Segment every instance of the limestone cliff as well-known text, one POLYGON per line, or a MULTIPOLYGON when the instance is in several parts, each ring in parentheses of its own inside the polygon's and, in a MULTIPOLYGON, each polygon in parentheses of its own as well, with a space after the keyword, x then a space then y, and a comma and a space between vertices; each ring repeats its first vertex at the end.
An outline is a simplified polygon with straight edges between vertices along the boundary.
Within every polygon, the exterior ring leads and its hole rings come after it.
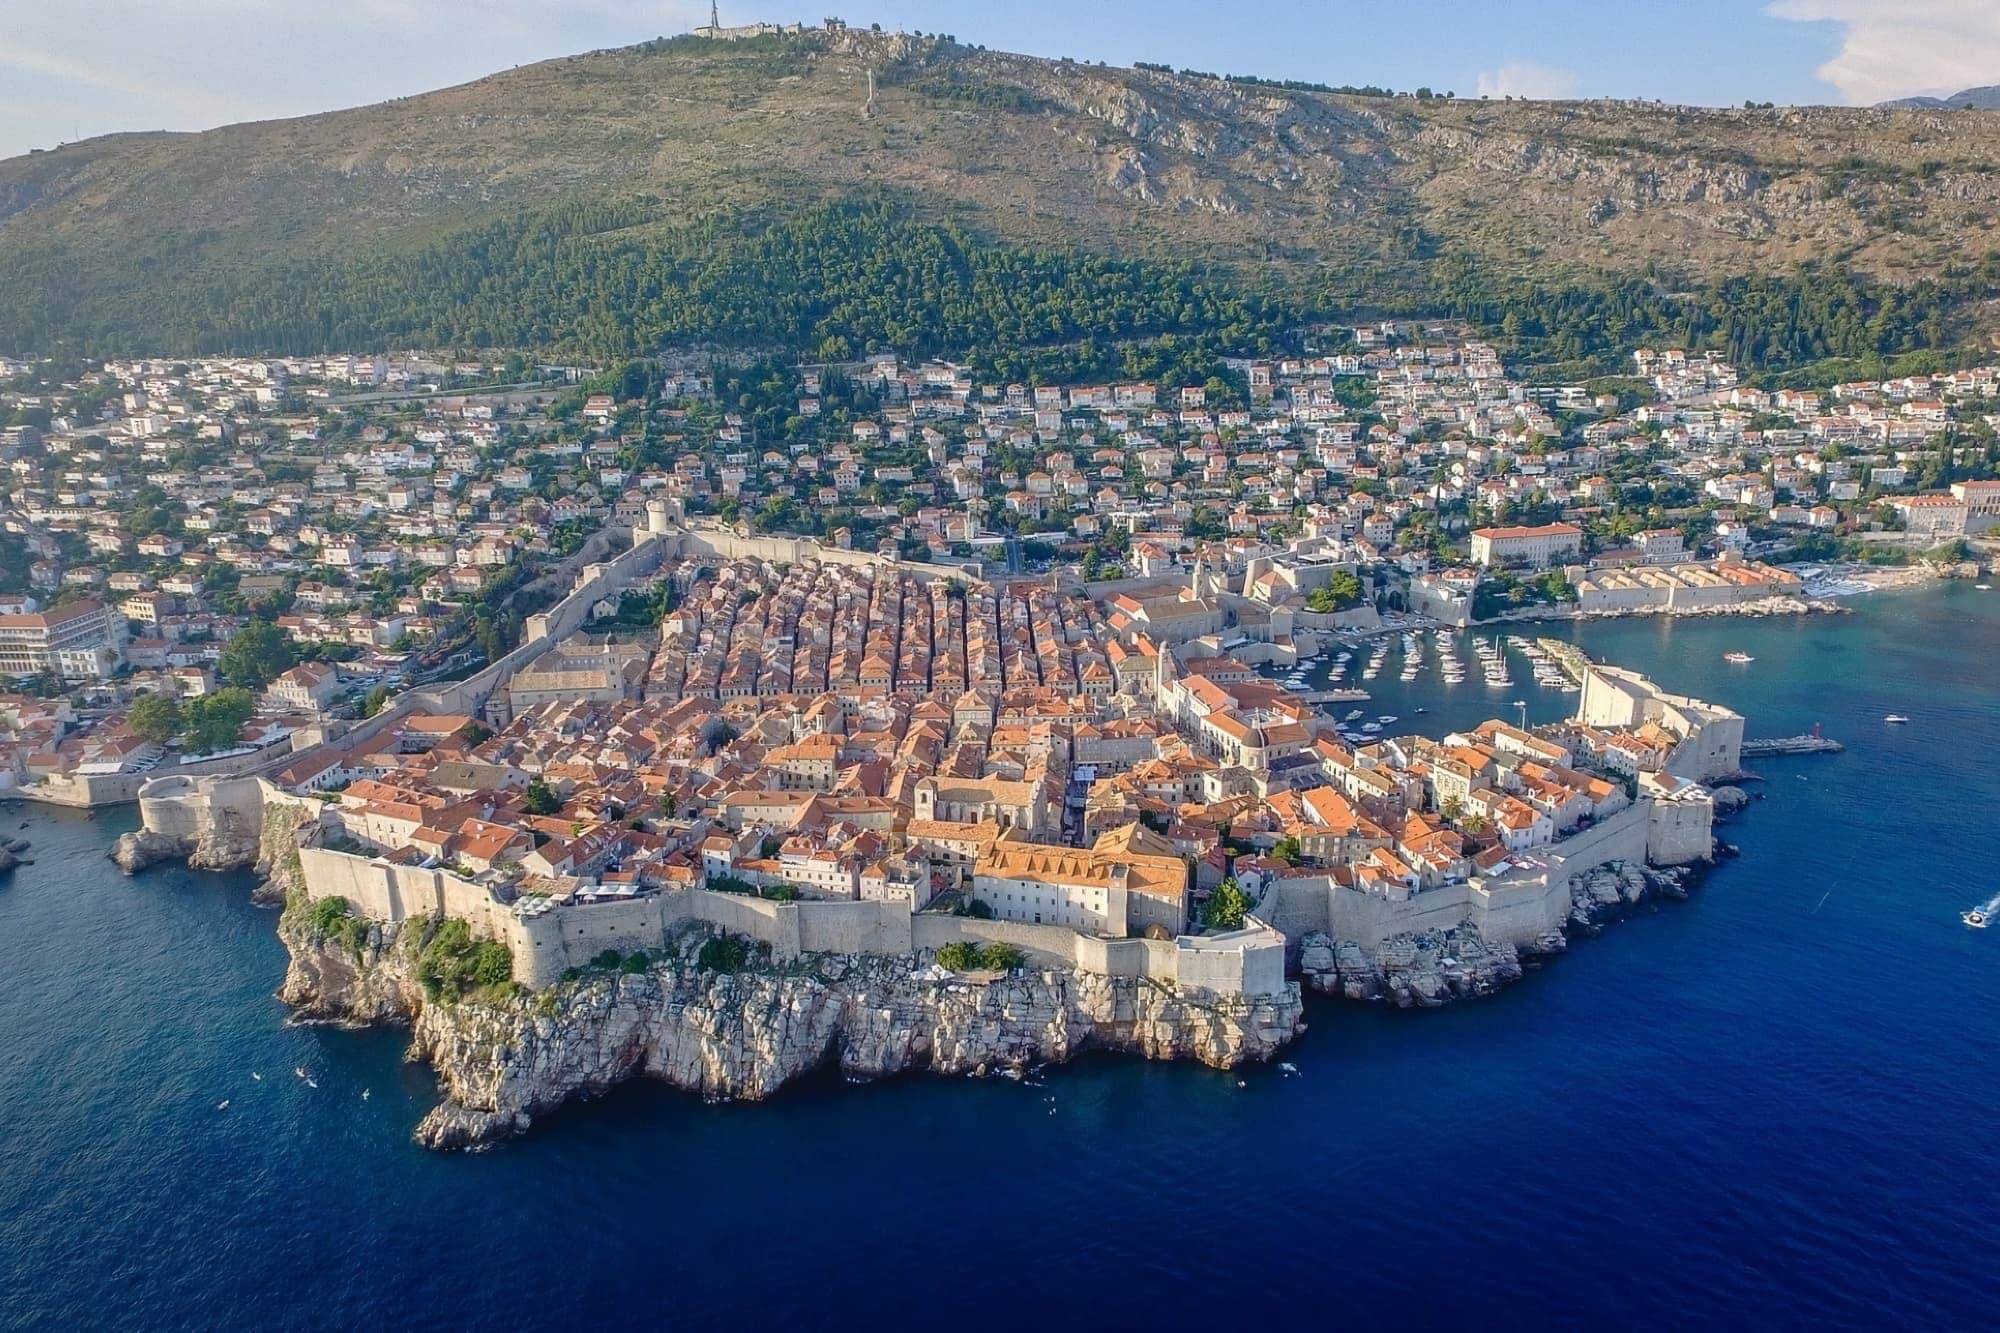
MULTIPOLYGON (((1524 976, 1526 961, 1564 951, 1569 941, 1564 931, 1551 932, 1528 947, 1486 941, 1474 927, 1395 936, 1371 951, 1352 941, 1334 941, 1320 931, 1302 936, 1299 963, 1302 981, 1317 990, 1349 999, 1390 1002, 1401 1007, 1436 1007, 1457 1000, 1490 994, 1524 976)), ((1572 902, 1567 930, 1594 933, 1621 911, 1658 896, 1686 898, 1693 868, 1664 870, 1616 863, 1581 876, 1572 884, 1572 902)))
POLYGON ((311 807, 287 800, 263 800, 259 787, 246 780, 231 780, 225 795, 213 787, 197 787, 175 801, 176 817, 155 827, 155 813, 142 801, 147 826, 119 836, 109 855, 129 875, 164 861, 184 859, 191 868, 209 870, 255 869, 260 874, 259 901, 281 902, 295 882, 298 866, 296 853, 301 829, 310 821, 311 807))
POLYGON ((927 956, 861 957, 810 955, 789 967, 757 966, 734 972, 704 971, 694 959, 704 932, 692 931, 637 972, 593 970, 545 991, 499 1001, 443 1003, 427 999, 414 971, 421 944, 410 927, 369 927, 353 936, 316 934, 302 914, 288 911, 280 929, 293 957, 279 996, 313 1017, 345 1021, 406 1023, 412 1028, 411 1056, 433 1065, 446 1098, 418 1127, 418 1140, 437 1148, 465 1147, 513 1133, 573 1097, 598 1094, 629 1077, 653 1077, 712 1099, 762 1100, 799 1075, 832 1064, 851 1075, 869 1078, 922 1069, 951 1075, 1069 1058, 1088 1049, 1123 1051, 1154 1059, 1194 1059, 1222 1069, 1267 1058, 1303 1030, 1300 992, 1294 983, 1276 995, 1221 999, 1182 993, 1157 983, 1056 969, 1020 969, 1005 975, 959 975, 936 967, 927 956))

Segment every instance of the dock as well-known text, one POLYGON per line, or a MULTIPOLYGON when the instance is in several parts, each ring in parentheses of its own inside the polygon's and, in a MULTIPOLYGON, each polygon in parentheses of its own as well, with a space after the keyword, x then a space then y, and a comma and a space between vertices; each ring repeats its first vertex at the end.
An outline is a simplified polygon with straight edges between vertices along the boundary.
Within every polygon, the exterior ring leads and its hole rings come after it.
POLYGON ((1368 691, 1362 689, 1342 688, 1335 688, 1298 692, 1298 696, 1306 702, 1315 704, 1366 701, 1372 697, 1368 691))
POLYGON ((1586 655, 1573 643, 1567 640, 1541 636, 1535 642, 1565 673, 1576 684, 1583 685, 1585 674, 1590 664, 1586 655))
POLYGON ((1782 738, 1746 739, 1741 743, 1741 756, 1750 758, 1844 752, 1845 747, 1841 742, 1816 734, 1805 734, 1782 738))

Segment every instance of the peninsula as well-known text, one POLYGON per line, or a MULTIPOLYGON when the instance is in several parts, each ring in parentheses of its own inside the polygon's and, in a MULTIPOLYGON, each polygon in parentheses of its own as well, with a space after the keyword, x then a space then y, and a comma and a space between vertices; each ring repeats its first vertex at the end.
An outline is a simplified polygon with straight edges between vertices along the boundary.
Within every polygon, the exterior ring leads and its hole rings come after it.
POLYGON ((613 558, 584 568, 565 597, 531 620, 522 646, 472 677, 400 694, 378 714, 260 774, 151 777, 138 791, 144 826, 116 851, 129 870, 166 855, 264 870, 292 960, 280 994, 317 1019, 405 1024, 446 1092, 418 1135, 439 1148, 483 1142, 631 1076, 655 1077, 713 1098, 757 1098, 828 1062, 852 1074, 1007 1072, 1095 1048, 1230 1066, 1271 1057, 1302 1030, 1300 983, 1349 997, 1425 1005, 1493 990, 1609 905, 1672 888, 1713 855, 1714 781, 1739 772, 1742 717, 1618 669, 1562 656, 1578 701, 1571 721, 1527 730, 1497 719, 1440 737, 1355 731, 1289 684, 1343 654, 1336 617, 1278 612, 1245 591, 1270 575, 1313 577, 1299 553, 1094 584, 1062 575, 1007 580, 684 519, 662 498, 613 558), (621 626, 620 607, 661 607, 654 627, 621 626))

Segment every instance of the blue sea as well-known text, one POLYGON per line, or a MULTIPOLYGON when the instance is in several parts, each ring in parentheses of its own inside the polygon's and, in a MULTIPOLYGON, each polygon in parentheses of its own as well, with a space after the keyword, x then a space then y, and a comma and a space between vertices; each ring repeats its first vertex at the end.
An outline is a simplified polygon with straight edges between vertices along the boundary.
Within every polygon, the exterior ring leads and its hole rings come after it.
MULTIPOLYGON (((1273 1066, 1239 1075, 1104 1057, 1050 1072, 1044 1087, 921 1076, 861 1087, 829 1077, 757 1106, 710 1106, 660 1086, 633 1086, 544 1120, 529 1137, 477 1155, 434 1156, 409 1141, 435 1090, 395 1033, 292 1026, 273 995, 286 959, 245 877, 162 869, 128 881, 102 856, 132 816, 87 817, 0 806, 0 833, 31 838, 36 862, 0 884, 0 1327, 696 1326, 1427 1327, 1993 1327, 2000 1297, 2000 930, 1969 931, 1958 913, 2000 891, 2000 595, 1959 586, 1857 598, 1852 616, 1757 621, 1607 622, 1567 630, 1592 652, 1747 713, 1753 734, 1791 734, 1821 723, 1845 755, 1763 761, 1762 798, 1726 834, 1744 853, 1716 869, 1689 901, 1647 907, 1490 1000, 1419 1014, 1314 1000, 1291 1076, 1273 1066)), ((1574 698, 1531 689, 1515 691, 1383 677, 1374 710, 1434 730, 1494 714, 1500 693, 1549 718, 1574 698)))

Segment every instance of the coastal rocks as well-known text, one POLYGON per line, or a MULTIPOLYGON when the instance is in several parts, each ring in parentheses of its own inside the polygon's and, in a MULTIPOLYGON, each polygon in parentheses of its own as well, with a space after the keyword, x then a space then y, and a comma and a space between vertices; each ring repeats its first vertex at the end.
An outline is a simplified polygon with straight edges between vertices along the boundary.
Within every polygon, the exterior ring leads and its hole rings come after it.
MULTIPOLYGON (((1446 930, 1394 936, 1372 949, 1353 941, 1337 941, 1317 930, 1302 936, 1298 966, 1302 983, 1327 994, 1353 1000, 1385 1002, 1402 1007, 1436 1007, 1463 999, 1487 995, 1521 978, 1531 961, 1565 951, 1569 941, 1563 930, 1551 931, 1524 945, 1489 943, 1470 925, 1446 930)), ((1634 863, 1613 862, 1572 879, 1567 930, 1594 934, 1616 915, 1657 897, 1687 898, 1696 873, 1695 867, 1659 869, 1634 863)))
POLYGON ((159 862, 187 858, 195 847, 192 841, 144 828, 120 835, 108 856, 128 875, 133 875, 159 862))
POLYGON ((1629 863, 1614 863, 1596 869, 1572 880, 1569 922, 1572 927, 1593 933, 1618 912, 1656 897, 1686 898, 1693 871, 1687 867, 1660 869, 1629 863))
POLYGON ((9 873, 22 863, 11 848, 0 845, 0 875, 4 875, 9 873))
POLYGON ((1738 813, 1749 805, 1751 798, 1741 787, 1730 785, 1723 785, 1711 788, 1711 798, 1716 816, 1721 817, 1738 813))
POLYGON ((1385 1001, 1401 1007, 1437 1007, 1455 1000, 1490 994, 1522 976, 1521 952, 1512 945, 1490 945, 1470 926, 1389 938, 1372 951, 1353 941, 1336 942, 1316 931, 1302 938, 1300 968, 1302 981, 1323 992, 1356 1000, 1385 1001))
POLYGON ((465 1147, 514 1132, 573 1097, 596 1095, 631 1077, 653 1077, 713 1100, 762 1100, 798 1076, 831 1064, 852 1077, 874 1078, 921 1069, 951 1075, 1066 1060, 1085 1050, 1123 1051, 1155 1059, 1194 1059, 1221 1069, 1268 1058, 1303 1029, 1298 987, 1269 996, 1217 997, 1144 980, 1027 968, 989 977, 946 972, 924 956, 866 957, 812 955, 791 966, 705 972, 693 961, 704 932, 695 931, 640 971, 592 971, 543 991, 498 1002, 430 1002, 415 979, 416 942, 407 933, 375 927, 359 949, 337 936, 315 936, 304 919, 288 913, 280 932, 294 956, 280 996, 312 1017, 359 1022, 409 1022, 412 1057, 431 1063, 446 1097, 417 1130, 418 1140, 436 1148, 465 1147))

